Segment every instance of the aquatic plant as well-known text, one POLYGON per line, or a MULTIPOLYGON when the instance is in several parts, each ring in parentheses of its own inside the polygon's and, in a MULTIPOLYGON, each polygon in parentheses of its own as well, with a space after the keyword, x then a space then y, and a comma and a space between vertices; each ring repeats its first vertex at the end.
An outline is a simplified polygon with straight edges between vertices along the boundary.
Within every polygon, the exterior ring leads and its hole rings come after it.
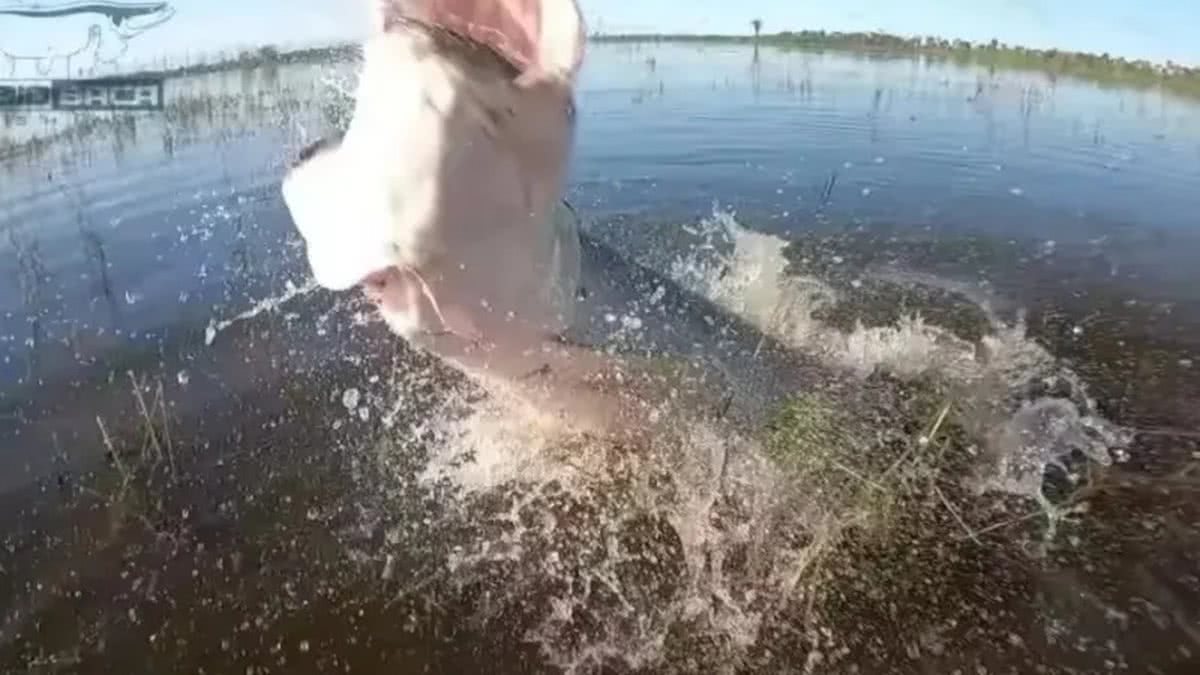
POLYGON ((770 417, 764 438, 764 453, 796 485, 796 491, 827 515, 823 520, 835 528, 825 536, 839 537, 842 530, 850 529, 876 536, 887 536, 903 505, 919 503, 948 509, 971 540, 977 537, 959 514, 959 508, 951 505, 942 486, 953 483, 953 453, 962 453, 970 442, 964 429, 958 423, 949 391, 929 379, 906 384, 892 383, 903 393, 895 410, 885 411, 891 419, 884 434, 873 424, 864 424, 862 418, 874 419, 874 413, 846 408, 835 400, 818 392, 803 392, 790 397, 770 417))
POLYGON ((283 50, 273 45, 265 45, 253 50, 243 50, 235 55, 220 53, 212 57, 201 55, 195 63, 190 62, 174 66, 164 63, 155 68, 145 68, 129 74, 132 77, 150 75, 173 77, 239 70, 251 70, 261 67, 320 62, 327 63, 352 60, 358 57, 360 48, 355 43, 339 43, 329 45, 288 50, 283 50))
POLYGON ((315 91, 317 84, 309 91, 294 91, 289 88, 238 94, 196 91, 186 85, 168 91, 168 98, 161 113, 124 113, 100 111, 72 114, 60 124, 45 127, 45 131, 22 139, 0 138, 0 164, 11 170, 21 164, 39 159, 52 152, 70 163, 89 160, 99 147, 96 141, 107 141, 111 154, 118 158, 138 142, 138 134, 145 129, 160 139, 163 154, 169 158, 181 147, 194 143, 202 138, 227 143, 254 133, 263 126, 263 121, 291 123, 292 119, 308 115, 319 107, 327 118, 345 114, 338 105, 326 103, 315 91))
POLYGON ((76 487, 81 495, 97 500, 107 514, 107 532, 102 540, 94 542, 101 548, 118 542, 118 537, 129 525, 141 525, 150 534, 170 536, 161 526, 164 516, 163 488, 178 481, 179 473, 172 434, 169 407, 162 380, 157 378, 152 385, 150 378, 127 371, 134 411, 132 416, 115 424, 96 415, 95 421, 105 459, 105 466, 79 480, 76 487))

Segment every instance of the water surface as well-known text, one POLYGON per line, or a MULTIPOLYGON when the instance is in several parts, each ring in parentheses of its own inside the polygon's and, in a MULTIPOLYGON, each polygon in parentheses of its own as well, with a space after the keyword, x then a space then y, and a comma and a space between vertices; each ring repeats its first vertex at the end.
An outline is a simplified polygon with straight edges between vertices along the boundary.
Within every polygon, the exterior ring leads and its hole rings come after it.
MULTIPOLYGON (((449 446, 478 449, 475 461, 437 456, 440 410, 455 379, 390 339, 354 299, 313 291, 277 187, 297 147, 339 121, 350 66, 326 64, 205 75, 171 81, 168 113, 64 135, 0 166, 0 486, 6 549, 0 556, 0 658, 9 668, 72 672, 483 671, 797 672, 1002 670, 1188 672, 1198 657, 1196 462, 1200 425, 1195 361, 1200 355, 1200 293, 1192 261, 1200 251, 1200 104, 1162 93, 904 59, 718 46, 595 45, 586 67, 569 195, 594 235, 739 314, 768 321, 782 301, 800 309, 776 336, 843 372, 931 373, 959 387, 965 409, 997 408, 991 432, 1023 430, 1029 441, 992 440, 1022 457, 1064 444, 1087 507, 1064 521, 1047 549, 1034 495, 990 492, 976 515, 966 493, 937 496, 907 545, 844 544, 860 580, 806 568, 813 545, 778 519, 794 493, 751 480, 726 499, 707 496, 711 481, 682 472, 659 512, 621 497, 620 479, 581 489, 557 463, 527 451, 536 440, 497 436, 486 416, 449 446), (1091 419, 1130 434, 1106 468, 1064 439, 1091 419), (724 236, 733 273, 706 275, 695 231, 724 236), (1072 402, 1040 427, 1013 411, 1046 400, 1072 402), (431 482, 427 459, 445 473, 431 482)), ((67 121, 5 121, 8 141, 69 129, 67 121)), ((708 446, 698 442, 680 466, 706 476, 708 446)))

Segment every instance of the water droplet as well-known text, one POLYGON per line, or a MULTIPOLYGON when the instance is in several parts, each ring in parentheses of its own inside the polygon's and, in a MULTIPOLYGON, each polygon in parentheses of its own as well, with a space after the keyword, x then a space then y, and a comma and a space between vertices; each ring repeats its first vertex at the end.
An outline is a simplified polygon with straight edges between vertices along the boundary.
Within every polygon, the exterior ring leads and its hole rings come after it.
POLYGON ((347 388, 342 395, 342 403, 348 410, 352 411, 357 408, 361 397, 360 392, 355 388, 347 388))

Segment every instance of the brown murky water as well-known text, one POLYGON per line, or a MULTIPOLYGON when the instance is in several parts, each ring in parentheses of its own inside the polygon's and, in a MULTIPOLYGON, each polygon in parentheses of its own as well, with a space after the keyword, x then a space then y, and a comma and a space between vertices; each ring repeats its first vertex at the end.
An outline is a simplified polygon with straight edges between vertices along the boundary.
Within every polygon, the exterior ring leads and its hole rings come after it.
POLYGON ((705 298, 695 312, 737 315, 764 336, 750 348, 797 351, 822 374, 812 384, 839 415, 747 431, 710 418, 643 448, 565 435, 532 412, 479 400, 458 377, 392 340, 355 300, 311 290, 276 188, 289 149, 344 110, 321 80, 345 69, 306 66, 174 83, 180 102, 164 116, 57 140, 36 157, 6 160, 0 219, 0 665, 15 672, 1112 672, 1193 673, 1200 658, 1198 349, 1200 309, 1192 268, 1200 125, 1195 104, 1147 92, 1106 91, 1003 73, 992 75, 989 101, 965 101, 985 74, 933 65, 764 52, 755 64, 748 50, 600 47, 591 61, 581 101, 582 132, 571 196, 597 239, 705 298), (1061 515, 1048 539, 1045 504, 1061 515), (768 438, 766 453, 739 432, 768 438))

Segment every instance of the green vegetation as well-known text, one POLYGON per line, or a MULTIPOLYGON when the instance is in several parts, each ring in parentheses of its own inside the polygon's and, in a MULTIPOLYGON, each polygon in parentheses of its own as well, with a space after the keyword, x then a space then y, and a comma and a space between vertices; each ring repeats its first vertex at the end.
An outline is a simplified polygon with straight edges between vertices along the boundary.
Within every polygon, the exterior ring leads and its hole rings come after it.
MULTIPOLYGON (((1190 67, 1168 61, 1163 65, 1142 59, 1129 59, 1107 53, 1096 54, 1050 49, 1036 49, 1006 44, 995 39, 985 43, 974 43, 931 36, 902 36, 878 32, 829 32, 822 30, 786 31, 770 34, 762 34, 763 20, 755 17, 750 23, 753 35, 691 34, 592 34, 591 41, 597 43, 631 43, 664 42, 704 44, 755 44, 790 50, 819 51, 833 50, 903 58, 918 56, 960 64, 1042 73, 1052 77, 1072 77, 1105 84, 1143 88, 1160 88, 1179 95, 1200 98, 1200 67, 1190 67)), ((358 46, 349 42, 319 47, 285 50, 269 45, 232 54, 226 53, 195 63, 148 69, 139 73, 174 76, 287 64, 352 60, 358 53, 358 46)))
MULTIPOLYGON (((1200 98, 1200 67, 1190 67, 1170 62, 1158 64, 1142 59, 1128 59, 1107 53, 1095 54, 1009 45, 994 39, 984 44, 929 36, 901 36, 878 32, 829 32, 822 30, 786 31, 770 34, 762 34, 763 20, 756 18, 750 22, 753 35, 687 34, 593 34, 591 40, 597 43, 628 43, 667 42, 709 44, 756 44, 791 50, 820 51, 833 50, 903 58, 919 56, 966 65, 1043 73, 1051 77, 1073 77, 1098 83, 1143 88, 1158 88, 1187 97, 1200 98)), ((343 44, 285 51, 270 45, 233 54, 220 54, 210 61, 150 69, 139 74, 185 75, 286 64, 351 60, 359 53, 356 44, 343 44)))
MULTIPOLYGON (((770 417, 764 442, 765 455, 789 477, 813 504, 824 510, 835 530, 848 528, 881 536, 892 529, 901 513, 922 504, 951 509, 958 519, 958 507, 945 506, 946 493, 962 497, 947 476, 954 474, 947 453, 958 454, 967 443, 963 430, 956 422, 948 392, 931 381, 899 386, 902 391, 890 432, 881 437, 877 430, 863 424, 861 411, 850 410, 824 395, 808 392, 789 397, 770 417)), ((971 528, 960 522, 972 540, 971 528)))
POLYGON ((863 464, 878 458, 851 416, 835 402, 817 394, 802 394, 789 399, 772 417, 767 426, 768 433, 764 446, 765 454, 795 482, 802 486, 813 502, 834 515, 835 519, 873 526, 891 508, 887 505, 897 497, 895 490, 886 489, 874 480, 885 468, 867 469, 863 464))
POLYGON ((758 35, 761 24, 755 23, 755 35, 693 35, 661 34, 593 35, 592 42, 603 43, 673 42, 712 44, 760 44, 785 49, 816 51, 835 50, 903 57, 921 56, 963 64, 1045 73, 1051 77, 1066 76, 1102 83, 1148 88, 1160 87, 1169 92, 1200 99, 1200 68, 1171 63, 1155 64, 1145 60, 1131 60, 1106 53, 1100 55, 1050 49, 1042 50, 1004 44, 996 40, 981 44, 926 36, 906 37, 877 32, 851 33, 816 31, 783 32, 758 35))

